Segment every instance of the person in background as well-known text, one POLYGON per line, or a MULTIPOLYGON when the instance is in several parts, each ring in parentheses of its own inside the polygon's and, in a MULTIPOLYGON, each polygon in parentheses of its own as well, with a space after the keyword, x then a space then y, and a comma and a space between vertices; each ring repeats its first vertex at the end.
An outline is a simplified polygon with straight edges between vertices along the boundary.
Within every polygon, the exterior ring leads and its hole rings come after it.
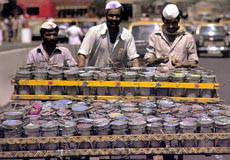
POLYGON ((66 31, 68 29, 69 25, 68 23, 63 23, 59 25, 58 24, 59 30, 58 36, 59 40, 59 43, 68 43, 68 37, 66 31))
POLYGON ((8 42, 8 25, 6 24, 7 20, 3 18, 0 18, 0 25, 3 32, 3 41, 8 42))
POLYGON ((180 28, 179 24, 180 18, 180 13, 178 7, 174 4, 167 4, 164 8, 162 12, 162 18, 163 24, 160 31, 157 31, 151 34, 149 40, 149 44, 147 48, 147 52, 144 58, 146 61, 147 65, 163 66, 169 69, 176 67, 196 67, 198 64, 199 58, 198 60, 196 45, 193 35, 180 28))
MULTIPOLYGON (((20 15, 16 15, 16 23, 17 27, 16 28, 16 32, 15 30, 16 34, 15 37, 16 41, 20 41, 21 39, 21 35, 22 37, 21 33, 24 26, 25 28, 25 26, 27 22, 25 18, 21 13, 20 15)), ((29 27, 28 25, 27 27, 29 27)))
POLYGON ((3 18, 0 18, 0 45, 2 45, 2 44, 5 39, 4 40, 5 36, 4 38, 4 32, 6 32, 6 27, 3 21, 3 18))
POLYGON ((68 40, 69 44, 72 45, 79 45, 81 44, 81 40, 83 36, 83 33, 80 27, 77 26, 75 21, 74 21, 70 23, 70 27, 68 28, 67 28, 66 32, 69 39, 68 40))
POLYGON ((40 30, 40 34, 42 39, 42 43, 40 45, 29 51, 26 63, 29 64, 35 64, 33 65, 44 67, 49 66, 68 67, 76 66, 77 64, 73 57, 72 57, 71 53, 68 48, 64 47, 61 47, 57 46, 58 39, 58 33, 59 29, 57 25, 56 24, 52 22, 46 21, 41 26, 40 30))
POLYGON ((13 33, 14 35, 13 31, 13 27, 14 21, 15 21, 13 16, 11 14, 9 17, 4 19, 4 22, 6 26, 7 31, 6 29, 7 33, 6 34, 6 41, 11 42, 13 41, 13 33))
POLYGON ((126 29, 120 26, 122 18, 122 12, 123 8, 121 4, 117 1, 111 1, 106 4, 105 8, 106 12, 106 22, 90 28, 86 34, 84 39, 78 52, 78 63, 79 67, 89 66, 104 67, 110 66, 111 67, 124 67, 133 66, 135 67, 139 66, 139 61, 138 59, 139 55, 137 54, 134 39, 131 33, 126 29), (127 63, 131 63, 130 65, 127 63))

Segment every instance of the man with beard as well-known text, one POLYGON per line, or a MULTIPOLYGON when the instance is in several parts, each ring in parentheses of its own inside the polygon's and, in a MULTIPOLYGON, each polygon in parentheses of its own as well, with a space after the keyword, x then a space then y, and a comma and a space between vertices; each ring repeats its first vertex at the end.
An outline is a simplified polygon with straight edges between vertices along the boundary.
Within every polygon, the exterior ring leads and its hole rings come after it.
POLYGON ((105 8, 106 12, 106 22, 90 28, 85 37, 78 52, 78 63, 79 67, 89 66, 104 67, 130 67, 128 66, 139 67, 139 61, 138 59, 139 55, 137 54, 134 39, 131 33, 126 29, 120 26, 122 18, 122 11, 123 9, 121 4, 117 1, 111 1, 107 3, 105 8))
POLYGON ((162 12, 162 18, 163 24, 160 31, 155 32, 151 34, 149 40, 149 44, 147 48, 147 53, 146 53, 144 58, 147 62, 147 65, 155 65, 164 66, 169 69, 176 67, 196 67, 198 63, 198 59, 195 40, 194 40, 193 36, 189 33, 180 28, 178 24, 180 20, 180 13, 178 7, 174 4, 167 4, 164 8, 162 12))
POLYGON ((42 39, 42 43, 41 44, 30 51, 29 52, 26 63, 29 64, 33 64, 37 66, 44 67, 50 66, 67 67, 76 66, 77 64, 73 57, 72 57, 71 53, 68 48, 64 47, 57 46, 58 39, 58 33, 59 29, 57 25, 54 23, 49 21, 45 21, 41 26, 40 30, 40 34, 42 39))

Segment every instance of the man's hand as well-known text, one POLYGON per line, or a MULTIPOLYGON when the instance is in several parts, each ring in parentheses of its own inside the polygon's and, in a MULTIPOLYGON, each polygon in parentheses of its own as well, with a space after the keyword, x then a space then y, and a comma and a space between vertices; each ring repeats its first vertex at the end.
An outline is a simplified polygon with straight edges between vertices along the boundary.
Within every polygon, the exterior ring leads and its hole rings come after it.
POLYGON ((169 61, 169 57, 167 56, 163 56, 159 58, 156 60, 160 62, 158 63, 167 63, 169 61))
POLYGON ((159 58, 154 57, 156 56, 152 56, 147 59, 146 60, 146 64, 147 66, 153 64, 153 65, 157 65, 161 63, 167 63, 169 61, 169 57, 167 56, 163 56, 159 58))
POLYGON ((149 65, 154 63, 156 59, 154 55, 151 56, 146 59, 146 65, 149 65))
POLYGON ((171 62, 174 67, 177 68, 182 67, 182 63, 180 63, 180 62, 176 57, 172 56, 171 62))
POLYGON ((78 67, 85 67, 85 65, 86 57, 84 55, 80 54, 78 56, 78 67))
POLYGON ((182 63, 173 63, 173 66, 176 68, 185 67, 182 63))
POLYGON ((172 65, 176 68, 181 68, 179 67, 188 68, 194 68, 198 66, 197 62, 193 62, 190 61, 185 63, 176 62, 178 63, 173 62, 175 63, 172 62, 172 65))

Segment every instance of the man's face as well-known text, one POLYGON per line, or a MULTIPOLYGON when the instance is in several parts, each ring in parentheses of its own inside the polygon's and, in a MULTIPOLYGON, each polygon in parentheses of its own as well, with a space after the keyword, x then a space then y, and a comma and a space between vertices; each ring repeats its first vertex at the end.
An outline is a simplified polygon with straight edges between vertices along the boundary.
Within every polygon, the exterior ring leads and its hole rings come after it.
POLYGON ((179 19, 175 19, 169 20, 165 19, 163 20, 165 28, 169 33, 174 33, 179 29, 178 22, 179 24, 179 19))
POLYGON ((106 17, 108 27, 118 27, 121 21, 121 10, 119 7, 118 9, 114 9, 108 10, 106 17))
POLYGON ((43 42, 47 44, 48 45, 56 45, 58 41, 58 33, 57 32, 53 30, 54 31, 46 31, 43 35, 43 42))

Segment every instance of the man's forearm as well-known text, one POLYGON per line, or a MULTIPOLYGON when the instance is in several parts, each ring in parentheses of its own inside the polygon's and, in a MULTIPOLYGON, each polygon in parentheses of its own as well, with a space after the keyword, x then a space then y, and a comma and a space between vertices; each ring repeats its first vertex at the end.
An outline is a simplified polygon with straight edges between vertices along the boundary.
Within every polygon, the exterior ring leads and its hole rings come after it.
POLYGON ((174 66, 176 67, 180 67, 189 68, 193 68, 198 66, 198 62, 196 61, 190 61, 185 63, 184 63, 180 66, 174 66))
POLYGON ((187 67, 193 67, 191 68, 196 67, 198 66, 198 61, 191 61, 187 64, 190 65, 187 67))
POLYGON ((85 61, 86 57, 84 55, 80 54, 78 56, 78 66, 81 67, 85 67, 85 63, 86 59, 85 61))

